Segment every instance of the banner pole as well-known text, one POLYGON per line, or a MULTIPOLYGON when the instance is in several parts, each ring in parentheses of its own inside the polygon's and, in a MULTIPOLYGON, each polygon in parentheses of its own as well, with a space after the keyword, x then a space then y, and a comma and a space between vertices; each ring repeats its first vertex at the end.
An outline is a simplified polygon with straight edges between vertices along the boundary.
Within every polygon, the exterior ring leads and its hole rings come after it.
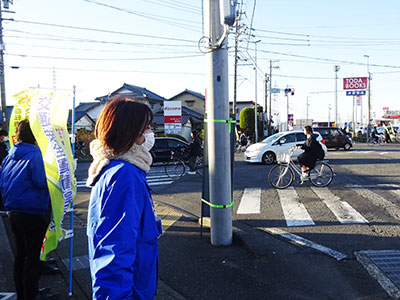
MULTIPOLYGON (((71 232, 70 245, 70 249, 69 270, 69 296, 72 296, 72 269, 73 247, 73 235, 74 237, 73 230, 73 201, 71 201, 70 206, 70 228, 71 232)), ((75 107, 76 91, 76 87, 74 84, 73 89, 73 97, 72 116, 71 120, 72 126, 72 136, 71 141, 72 151, 72 155, 75 163, 75 107)))

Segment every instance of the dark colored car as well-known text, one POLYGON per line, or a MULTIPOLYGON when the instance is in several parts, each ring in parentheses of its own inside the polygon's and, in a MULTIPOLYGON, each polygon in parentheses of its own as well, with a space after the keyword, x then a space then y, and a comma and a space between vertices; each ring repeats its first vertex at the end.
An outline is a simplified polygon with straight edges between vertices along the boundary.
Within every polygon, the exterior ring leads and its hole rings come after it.
POLYGON ((156 137, 154 146, 153 147, 150 151, 151 154, 153 158, 153 162, 166 162, 170 160, 171 158, 171 152, 172 150, 176 150, 179 148, 186 148, 189 144, 179 139, 171 137, 156 137))
POLYGON ((319 132, 325 141, 325 144, 327 148, 334 148, 338 150, 339 148, 343 148, 345 150, 349 150, 352 148, 353 144, 351 138, 344 133, 340 128, 334 127, 314 127, 313 130, 319 132))

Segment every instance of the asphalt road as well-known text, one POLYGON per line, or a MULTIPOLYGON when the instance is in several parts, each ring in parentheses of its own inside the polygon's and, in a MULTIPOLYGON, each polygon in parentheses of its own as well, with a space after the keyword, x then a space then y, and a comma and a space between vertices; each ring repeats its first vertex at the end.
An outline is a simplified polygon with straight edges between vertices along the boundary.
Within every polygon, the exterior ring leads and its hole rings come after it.
MULTIPOLYGON (((274 189, 268 182, 267 175, 271 167, 259 164, 250 164, 243 161, 242 154, 235 154, 234 186, 233 199, 235 203, 232 210, 233 220, 269 237, 274 237, 286 243, 289 250, 294 244, 319 251, 323 255, 331 257, 333 261, 347 261, 352 269, 346 271, 356 278, 362 278, 366 273, 360 265, 355 264, 357 251, 400 249, 400 144, 369 147, 363 144, 356 144, 352 151, 329 150, 326 158, 335 171, 335 178, 328 188, 315 188, 309 182, 299 185, 297 177, 291 187, 282 191, 274 189)), ((187 175, 176 181, 169 180, 165 175, 162 167, 154 166, 148 175, 149 181, 154 191, 155 200, 172 206, 194 216, 201 216, 201 201, 202 179, 199 175, 187 175)), ((78 183, 82 183, 87 176, 88 163, 79 163, 77 173, 78 183)), ((329 269, 329 266, 312 266, 316 273, 324 274, 340 269, 329 269)), ((81 193, 90 192, 85 188, 78 188, 81 193)), ((83 203, 82 218, 85 214, 83 203)), ((306 259, 307 250, 304 257, 299 259, 306 259)), ((380 295, 375 299, 382 299, 380 295)), ((360 280, 359 285, 363 284, 360 280)))

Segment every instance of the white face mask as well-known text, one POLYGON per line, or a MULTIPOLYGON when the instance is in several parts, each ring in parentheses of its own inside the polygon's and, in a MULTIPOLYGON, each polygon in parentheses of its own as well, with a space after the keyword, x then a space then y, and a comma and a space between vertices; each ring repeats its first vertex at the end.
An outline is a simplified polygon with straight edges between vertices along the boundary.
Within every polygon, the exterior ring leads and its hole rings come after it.
POLYGON ((143 136, 145 137, 145 141, 144 142, 141 146, 147 151, 150 151, 153 147, 155 143, 155 137, 153 132, 147 132, 149 133, 144 133, 143 136))
POLYGON ((4 137, 3 141, 5 142, 9 141, 9 138, 8 137, 4 137))

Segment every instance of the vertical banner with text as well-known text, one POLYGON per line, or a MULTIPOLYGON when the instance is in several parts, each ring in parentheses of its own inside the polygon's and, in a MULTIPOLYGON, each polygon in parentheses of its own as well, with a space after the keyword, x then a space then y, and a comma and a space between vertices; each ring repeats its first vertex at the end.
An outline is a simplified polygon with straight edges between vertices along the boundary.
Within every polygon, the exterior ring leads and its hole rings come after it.
POLYGON ((165 101, 164 104, 164 132, 166 135, 169 134, 181 134, 182 128, 182 105, 180 101, 165 101))
POLYGON ((41 254, 41 258, 43 261, 48 253, 57 248, 58 242, 63 239, 69 237, 69 233, 62 228, 64 216, 68 209, 76 194, 75 179, 74 175, 75 169, 67 127, 68 109, 65 104, 62 97, 55 94, 42 94, 36 91, 26 91, 19 94, 20 98, 14 108, 10 122, 10 129, 13 124, 15 136, 15 125, 22 119, 29 118, 31 129, 42 152, 49 191, 51 200, 52 212, 52 219, 44 239, 41 254))

